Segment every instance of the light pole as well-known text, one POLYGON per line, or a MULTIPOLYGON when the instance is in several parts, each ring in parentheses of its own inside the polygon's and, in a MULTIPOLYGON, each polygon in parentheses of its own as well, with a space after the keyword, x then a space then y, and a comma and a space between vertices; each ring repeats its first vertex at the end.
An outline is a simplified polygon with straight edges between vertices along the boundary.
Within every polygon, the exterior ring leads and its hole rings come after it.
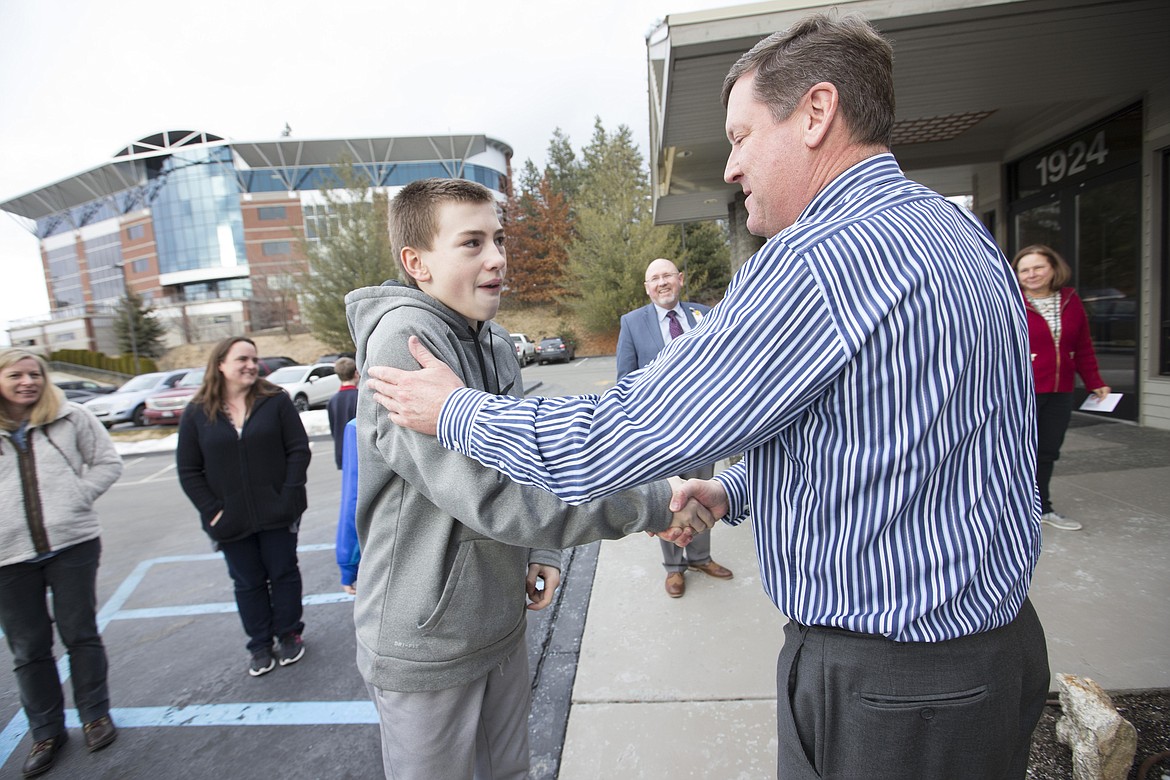
POLYGON ((136 327, 135 322, 138 312, 132 302, 124 260, 113 263, 120 271, 122 275, 124 291, 125 309, 128 323, 134 373, 136 377, 140 373, 138 353, 136 338, 136 327))

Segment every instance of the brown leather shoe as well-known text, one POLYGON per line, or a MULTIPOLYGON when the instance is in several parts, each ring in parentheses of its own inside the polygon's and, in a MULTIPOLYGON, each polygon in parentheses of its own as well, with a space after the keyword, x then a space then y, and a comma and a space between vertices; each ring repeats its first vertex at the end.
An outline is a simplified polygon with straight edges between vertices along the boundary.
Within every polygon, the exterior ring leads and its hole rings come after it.
POLYGON ((64 731, 51 738, 35 742, 22 768, 22 777, 27 778, 37 776, 51 769, 55 761, 55 757, 67 740, 67 733, 64 731))
POLYGON ((699 565, 689 564, 688 568, 693 571, 701 572, 715 578, 727 580, 733 578, 733 572, 725 567, 711 560, 707 562, 699 565))
POLYGON ((685 592, 685 578, 683 572, 672 572, 667 575, 665 583, 666 594, 672 598, 678 598, 683 596, 685 592))
POLYGON ((114 741, 117 736, 117 729, 108 715, 82 725, 88 752, 93 752, 105 747, 114 741))

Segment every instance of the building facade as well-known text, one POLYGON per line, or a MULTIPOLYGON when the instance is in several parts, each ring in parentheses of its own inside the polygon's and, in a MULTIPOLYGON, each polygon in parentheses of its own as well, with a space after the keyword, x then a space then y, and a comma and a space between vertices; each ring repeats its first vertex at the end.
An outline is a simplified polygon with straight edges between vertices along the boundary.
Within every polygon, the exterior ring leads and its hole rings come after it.
POLYGON ((852 0, 830 4, 797 0, 774 1, 670 16, 647 39, 655 220, 660 223, 727 218, 731 229, 733 262, 742 263, 761 243, 746 231, 742 193, 722 180, 728 149, 720 100, 721 82, 736 59, 762 38, 813 12, 862 15, 894 44, 897 108, 892 149, 907 175, 948 196, 965 197, 1009 257, 1029 243, 1051 244, 1071 262, 1076 286, 1087 308, 1104 379, 1125 396, 1112 417, 1170 429, 1170 119, 1170 4, 1156 0, 852 0))
POLYGON ((112 327, 115 309, 130 290, 141 296, 167 325, 169 345, 213 340, 231 334, 302 324, 298 299, 299 280, 309 271, 301 247, 328 232, 330 217, 322 192, 344 188, 337 168, 344 160, 378 190, 391 195, 408 182, 427 177, 458 177, 480 182, 504 200, 509 192, 511 147, 483 135, 305 140, 284 137, 274 141, 234 142, 206 132, 182 130, 158 133, 128 145, 102 165, 0 204, 0 209, 17 216, 38 236, 51 310, 47 315, 9 324, 10 343, 52 350, 75 348, 118 354, 112 327))

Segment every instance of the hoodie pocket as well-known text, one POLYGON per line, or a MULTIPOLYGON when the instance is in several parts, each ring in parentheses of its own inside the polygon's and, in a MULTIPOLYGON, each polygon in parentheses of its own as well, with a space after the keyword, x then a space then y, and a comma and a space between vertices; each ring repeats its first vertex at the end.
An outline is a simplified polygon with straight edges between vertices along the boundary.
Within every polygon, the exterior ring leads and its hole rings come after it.
POLYGON ((431 615, 419 625, 419 630, 433 640, 440 640, 452 650, 448 657, 458 657, 490 646, 508 637, 524 618, 524 578, 526 570, 523 559, 527 551, 490 540, 464 541, 460 546, 439 601, 431 615))
POLYGON ((247 531, 249 526, 246 502, 243 490, 225 496, 219 519, 215 521, 216 511, 202 518, 204 529, 208 536, 216 541, 229 541, 244 535, 247 531))

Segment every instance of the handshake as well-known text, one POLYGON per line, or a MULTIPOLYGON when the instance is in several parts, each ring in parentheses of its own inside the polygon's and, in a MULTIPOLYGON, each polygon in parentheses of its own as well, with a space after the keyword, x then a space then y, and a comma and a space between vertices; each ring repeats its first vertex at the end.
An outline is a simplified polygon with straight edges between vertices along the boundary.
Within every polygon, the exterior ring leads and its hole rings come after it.
POLYGON ((686 480, 676 477, 672 477, 668 480, 673 490, 670 505, 672 519, 668 528, 658 532, 646 532, 651 536, 656 536, 683 548, 692 541, 695 536, 711 529, 717 520, 728 515, 728 498, 722 484, 717 481, 694 479, 686 480))

